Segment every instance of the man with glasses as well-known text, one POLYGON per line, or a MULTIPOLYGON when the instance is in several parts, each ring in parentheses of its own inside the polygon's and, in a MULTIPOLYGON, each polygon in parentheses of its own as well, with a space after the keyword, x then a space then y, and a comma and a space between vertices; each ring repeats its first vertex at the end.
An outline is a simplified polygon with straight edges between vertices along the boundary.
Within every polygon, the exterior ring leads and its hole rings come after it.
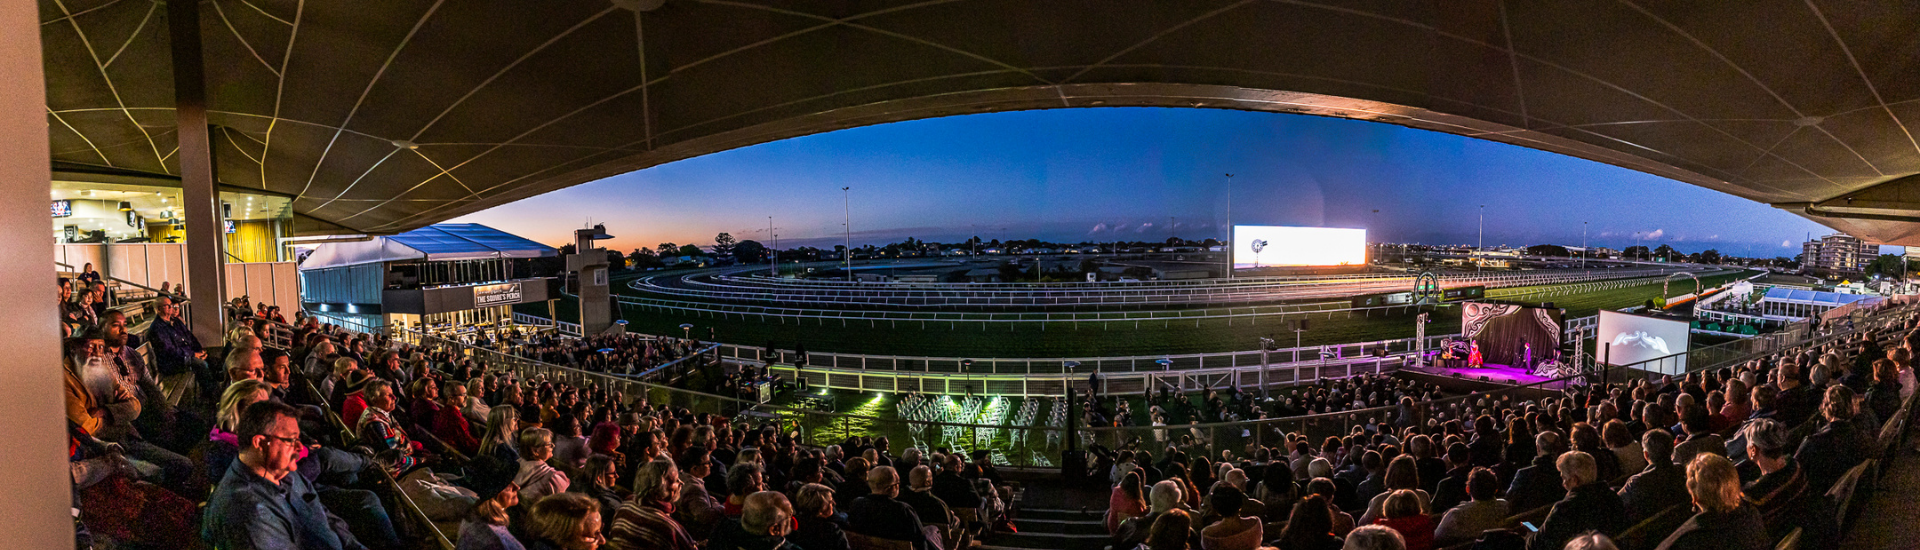
POLYGON ((273 401, 263 401, 247 406, 235 431, 242 448, 209 500, 203 519, 202 536, 212 547, 233 550, 270 549, 297 549, 352 550, 365 548, 343 527, 345 523, 332 518, 320 501, 317 491, 304 476, 294 475, 302 446, 297 412, 289 406, 273 401))
POLYGON ((218 392, 223 390, 213 375, 206 361, 207 353, 192 332, 191 328, 181 317, 180 306, 171 298, 162 297, 160 301, 160 315, 153 321, 145 339, 150 343, 154 359, 154 366, 163 377, 187 373, 192 373, 201 395, 209 403, 217 401, 218 392))

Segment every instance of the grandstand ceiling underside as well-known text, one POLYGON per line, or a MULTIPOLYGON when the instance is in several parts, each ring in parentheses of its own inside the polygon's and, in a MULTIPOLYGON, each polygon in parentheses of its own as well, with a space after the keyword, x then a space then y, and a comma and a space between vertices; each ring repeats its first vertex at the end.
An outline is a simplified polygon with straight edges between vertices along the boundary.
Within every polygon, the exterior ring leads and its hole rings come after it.
MULTIPOLYGON (((1613 164, 1768 203, 1877 243, 1920 244, 1920 30, 1920 12, 1907 2, 1761 0, 1752 2, 1430 1, 1319 2, 1254 0, 737 1, 662 0, 498 2, 211 0, 200 9, 217 176, 223 185, 292 197, 299 233, 395 233, 580 183, 726 149, 856 126, 960 114, 1063 107, 1160 106, 1242 109, 1370 120, 1487 139, 1613 164)), ((50 134, 56 171, 136 178, 178 174, 167 15, 160 2, 136 0, 41 0, 50 134)), ((1686 208, 1641 195, 1650 208, 1686 208)))

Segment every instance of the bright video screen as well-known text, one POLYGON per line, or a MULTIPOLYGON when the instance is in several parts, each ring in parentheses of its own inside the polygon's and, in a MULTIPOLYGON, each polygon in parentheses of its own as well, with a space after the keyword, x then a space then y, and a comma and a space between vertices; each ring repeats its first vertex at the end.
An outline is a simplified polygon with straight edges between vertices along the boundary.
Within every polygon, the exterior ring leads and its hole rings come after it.
POLYGON ((1365 265, 1367 245, 1365 229, 1235 225, 1233 235, 1233 263, 1236 270, 1262 267, 1365 265))
POLYGON ((1687 321, 1652 317, 1602 310, 1599 316, 1597 354, 1611 366, 1629 366, 1646 371, 1677 375, 1685 373, 1685 356, 1669 357, 1689 351, 1690 326, 1687 321), (1643 362, 1662 358, 1666 359, 1649 363, 1643 362))

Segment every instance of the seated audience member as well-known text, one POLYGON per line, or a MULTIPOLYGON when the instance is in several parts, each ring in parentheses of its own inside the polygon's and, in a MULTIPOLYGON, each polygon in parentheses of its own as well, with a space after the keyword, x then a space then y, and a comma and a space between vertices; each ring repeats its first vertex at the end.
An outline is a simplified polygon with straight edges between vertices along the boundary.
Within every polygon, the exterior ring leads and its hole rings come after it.
POLYGON ((1641 445, 1648 467, 1631 477, 1618 494, 1627 512, 1629 522, 1637 523, 1673 506, 1686 504, 1689 500, 1685 486, 1685 471, 1670 460, 1674 442, 1674 435, 1662 429, 1650 429, 1642 437, 1641 445))
POLYGON ((1423 515, 1430 504, 1430 496, 1423 490, 1418 489, 1419 484, 1416 458, 1409 455, 1402 455, 1393 459, 1386 467, 1384 479, 1385 492, 1374 497, 1369 503, 1366 511, 1358 521, 1362 524, 1371 524, 1383 517, 1384 503, 1387 497, 1395 491, 1404 490, 1413 491, 1421 506, 1423 515))
POLYGON ((957 454, 947 456, 940 472, 935 476, 933 494, 952 508, 980 508, 983 504, 982 499, 975 491, 971 482, 963 474, 963 459, 957 454))
POLYGON ((1506 518, 1513 513, 1506 500, 1496 498, 1498 482, 1496 474, 1485 468, 1476 468, 1468 475, 1467 490, 1471 500, 1446 511, 1435 533, 1435 544, 1446 545, 1476 539, 1486 530, 1504 527, 1506 518))
POLYGON ((1180 483, 1174 480, 1163 480, 1153 485, 1149 492, 1149 511, 1144 515, 1123 522, 1114 536, 1113 548, 1134 548, 1146 540, 1153 524, 1159 516, 1182 506, 1184 499, 1183 490, 1180 483))
POLYGON ((1571 451, 1561 455, 1555 463, 1567 494, 1566 498, 1555 504, 1528 544, 1529 550, 1550 550, 1562 548, 1567 540, 1587 531, 1596 531, 1606 534, 1617 534, 1627 526, 1625 510, 1620 498, 1601 480, 1597 479, 1597 469, 1590 455, 1579 451, 1571 451))
POLYGON ((1782 529, 1790 529, 1787 519, 1800 502, 1808 487, 1804 471, 1787 451, 1786 447, 1791 436, 1786 427, 1770 419, 1758 419, 1748 424, 1740 433, 1746 442, 1746 455, 1761 472, 1760 477, 1743 487, 1743 495, 1761 515, 1770 532, 1783 535, 1782 529))
POLYGON ((712 470, 711 453, 707 447, 694 445, 681 452, 677 464, 688 464, 688 468, 678 471, 683 488, 671 515, 697 540, 706 540, 726 518, 723 504, 709 494, 703 480, 712 470))
POLYGON ((1719 455, 1703 454, 1687 465, 1687 487, 1698 513, 1671 534, 1658 546, 1658 550, 1766 550, 1772 546, 1759 512, 1752 506, 1743 501, 1738 475, 1732 463, 1719 455))
POLYGON ((707 546, 707 550, 803 550, 785 539, 792 530, 795 511, 784 494, 772 491, 761 491, 749 495, 745 503, 743 513, 738 521, 726 521, 717 530, 707 546))
POLYGON ((227 549, 315 549, 342 550, 363 548, 336 518, 331 517, 320 502, 312 485, 304 476, 295 475, 297 451, 301 448, 297 411, 290 406, 272 401, 261 401, 244 410, 235 432, 242 446, 239 455, 220 481, 207 505, 202 530, 203 538, 213 547, 227 549))
POLYGON ((856 499, 847 510, 848 530, 872 537, 910 542, 919 550, 926 550, 932 546, 927 539, 923 524, 910 506, 897 500, 900 489, 900 478, 891 466, 878 466, 870 469, 867 475, 867 484, 871 493, 856 499))
POLYGON ((1337 536, 1344 536, 1356 527, 1356 523, 1352 515, 1339 509, 1335 504, 1338 488, 1332 480, 1322 476, 1317 476, 1307 483, 1309 493, 1322 496, 1328 502, 1333 528, 1333 533, 1337 536))
POLYGON ((1407 489, 1399 489, 1390 493, 1383 506, 1383 517, 1377 520, 1375 524, 1389 527, 1401 534, 1407 550, 1432 550, 1434 541, 1435 527, 1431 518, 1421 510, 1421 502, 1415 490, 1407 489))
POLYGON ((1406 541, 1402 535, 1390 528, 1378 525, 1370 525, 1356 528, 1346 536, 1342 550, 1407 550, 1406 541))
POLYGON ((1704 407, 1696 404, 1687 404, 1681 411, 1681 425, 1687 435, 1684 441, 1676 444, 1673 454, 1673 461, 1678 464, 1689 464, 1693 457, 1699 453, 1726 454, 1726 441, 1711 430, 1708 413, 1704 407))
POLYGON ((520 450, 519 470, 514 479, 515 484, 520 487, 521 498, 530 503, 536 503, 549 495, 566 492, 570 486, 570 480, 564 473, 548 464, 548 460, 552 458, 553 448, 551 432, 542 428, 530 428, 522 431, 518 439, 520 450))
POLYGON ((1619 465, 1622 474, 1633 475, 1644 471, 1648 463, 1641 443, 1633 439, 1627 424, 1616 419, 1606 422, 1602 429, 1603 438, 1619 465))
POLYGON ((1795 458, 1805 469, 1808 485, 1822 491, 1831 486, 1850 469, 1862 462, 1871 454, 1874 443, 1872 436, 1862 431, 1854 421, 1855 412, 1854 393, 1843 385, 1827 388, 1820 412, 1825 422, 1819 430, 1804 439, 1795 454, 1795 458))
MULTIPOLYGON (((595 454, 590 457, 574 479, 570 480, 569 490, 587 495, 598 502, 601 510, 614 511, 625 501, 625 497, 617 487, 620 467, 618 462, 611 456, 595 454)), ((611 527, 611 521, 602 521, 603 530, 611 527)))
POLYGON ((1332 508, 1329 500, 1324 496, 1317 494, 1310 494, 1295 503, 1284 528, 1275 543, 1277 547, 1286 550, 1339 550, 1342 545, 1342 539, 1333 532, 1332 508))
POLYGON ((633 495, 615 515, 614 524, 608 539, 608 547, 617 550, 699 550, 696 542, 670 514, 683 486, 677 469, 672 461, 662 457, 656 457, 643 463, 635 470, 633 495))
POLYGON ((397 479, 417 464, 414 445, 404 428, 391 414, 397 405, 397 396, 388 382, 377 378, 366 381, 364 394, 367 406, 361 415, 356 432, 361 442, 365 443, 391 463, 390 472, 397 479))
POLYGON ((211 401, 220 387, 207 362, 207 354, 187 322, 180 316, 181 307, 172 298, 161 298, 159 315, 152 323, 144 338, 154 357, 154 366, 163 377, 191 373, 203 399, 211 401))
POLYGON ((594 499, 583 494, 562 492, 545 497, 534 503, 530 510, 526 532, 529 539, 528 545, 531 550, 596 550, 606 542, 602 532, 599 505, 594 499))
POLYGON ((1574 538, 1567 543, 1563 550, 1620 550, 1607 535, 1597 533, 1589 533, 1574 538))
POLYGON ((956 522, 954 515, 944 503, 931 494, 932 484, 932 470, 925 466, 917 466, 909 472, 907 490, 901 492, 898 501, 909 505, 925 525, 953 526, 956 522))
MULTIPOLYGON (((233 460, 240 451, 240 443, 236 431, 242 412, 253 403, 270 400, 270 387, 266 382, 255 380, 243 380, 229 385, 223 394, 216 413, 216 422, 209 435, 209 444, 204 454, 207 465, 209 479, 218 479, 223 476, 233 460)), ((303 447, 296 460, 305 455, 303 447)))
POLYGON ((517 464, 488 457, 479 457, 468 466, 467 487, 476 493, 476 501, 470 513, 461 523, 458 533, 458 550, 524 550, 524 546, 508 531, 509 516, 507 511, 519 504, 518 488, 511 482, 517 471, 517 464))
POLYGON ((433 413, 431 424, 433 435, 461 454, 471 457, 477 453, 481 444, 473 433, 471 426, 464 412, 469 401, 466 385, 450 384, 443 392, 443 402, 441 407, 433 413))
POLYGON ((1222 517, 1219 521, 1202 529, 1200 533, 1202 550, 1256 550, 1264 539, 1262 518, 1255 516, 1245 515, 1241 508, 1248 500, 1243 491, 1225 482, 1216 483, 1208 501, 1210 509, 1222 517))
POLYGON ((1192 534, 1192 522, 1191 515, 1185 511, 1176 509, 1160 515, 1153 523, 1146 540, 1139 546, 1139 550, 1189 550, 1192 534))
POLYGON ((1535 437, 1535 444, 1538 453, 1530 466, 1522 468, 1515 472, 1506 494, 1516 513, 1532 510, 1561 500, 1566 491, 1562 483, 1564 476, 1557 472, 1556 459, 1567 450, 1565 440, 1556 432, 1542 432, 1535 437))
POLYGON ((835 521, 835 512, 832 487, 817 483, 809 483, 798 488, 793 501, 798 519, 797 528, 787 536, 787 540, 805 550, 849 550, 850 546, 840 524, 835 521))
POLYGON ((1445 457, 1447 468, 1445 477, 1438 482, 1436 492, 1431 503, 1434 511, 1444 511, 1452 508, 1467 499, 1469 478, 1472 470, 1470 450, 1464 443, 1455 443, 1446 450, 1445 457))
POLYGON ((764 472, 760 464, 753 462, 746 462, 729 467, 726 478, 729 495, 723 504, 723 512, 726 518, 738 518, 744 511, 745 499, 752 494, 766 489, 764 472))
POLYGON ((1110 493, 1109 506, 1104 518, 1104 524, 1109 534, 1117 532, 1121 524, 1127 520, 1144 515, 1148 511, 1140 472, 1136 470, 1129 470, 1117 485, 1113 487, 1110 493))
POLYGON ((519 432, 517 408, 513 406, 504 404, 492 408, 488 414, 485 431, 475 456, 486 456, 508 463, 518 463, 519 457, 514 446, 519 432))

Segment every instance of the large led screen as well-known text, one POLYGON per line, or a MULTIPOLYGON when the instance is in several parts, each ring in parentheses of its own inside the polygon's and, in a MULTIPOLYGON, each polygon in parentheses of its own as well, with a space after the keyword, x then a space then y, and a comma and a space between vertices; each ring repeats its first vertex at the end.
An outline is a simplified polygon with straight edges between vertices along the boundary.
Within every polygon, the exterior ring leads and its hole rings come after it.
POLYGON ((1285 266, 1321 266, 1362 265, 1366 263, 1367 243, 1365 229, 1235 225, 1233 235, 1233 264, 1236 269, 1285 266))
POLYGON ((1602 309, 1599 314, 1597 355, 1608 364, 1615 366, 1631 366, 1640 370, 1676 375, 1685 373, 1685 353, 1689 348, 1690 326, 1687 321, 1630 314, 1602 309))

